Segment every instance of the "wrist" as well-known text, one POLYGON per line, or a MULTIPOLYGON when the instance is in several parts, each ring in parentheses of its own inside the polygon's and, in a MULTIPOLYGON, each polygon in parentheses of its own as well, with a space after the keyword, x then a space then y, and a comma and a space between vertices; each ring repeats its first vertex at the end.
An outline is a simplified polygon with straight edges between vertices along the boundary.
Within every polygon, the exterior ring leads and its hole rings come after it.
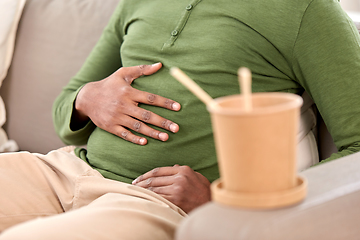
POLYGON ((84 108, 83 100, 84 98, 83 96, 85 85, 78 93, 75 100, 74 99, 72 115, 71 117, 70 128, 74 131, 78 130, 84 127, 88 122, 90 120, 87 114, 85 113, 84 108))

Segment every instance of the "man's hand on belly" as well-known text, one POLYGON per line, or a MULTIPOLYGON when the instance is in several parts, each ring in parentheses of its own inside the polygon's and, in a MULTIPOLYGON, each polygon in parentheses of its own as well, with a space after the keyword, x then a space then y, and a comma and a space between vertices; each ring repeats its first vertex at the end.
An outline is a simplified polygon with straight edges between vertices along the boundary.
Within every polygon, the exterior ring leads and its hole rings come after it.
POLYGON ((175 133, 179 130, 179 126, 175 123, 149 111, 142 108, 138 107, 138 103, 142 103, 161 107, 176 111, 180 110, 180 104, 172 100, 153 94, 135 89, 131 87, 131 83, 137 78, 143 75, 150 75, 156 72, 162 67, 161 63, 151 65, 145 65, 121 68, 107 78, 100 81, 88 83, 80 90, 76 99, 72 120, 72 129, 76 130, 80 128, 90 119, 97 126, 126 140, 141 145, 147 144, 147 139, 133 134, 133 133, 127 129, 131 129, 135 131, 158 140, 164 141, 168 140, 168 134, 164 132, 158 131, 146 125, 151 124, 157 126, 175 133))
POLYGON ((133 185, 139 186, 150 190, 162 196, 166 199, 183 209, 187 213, 199 206, 211 200, 210 187, 210 183, 204 176, 187 166, 182 166, 176 165, 172 167, 163 167, 154 169, 140 176, 133 181, 133 185))

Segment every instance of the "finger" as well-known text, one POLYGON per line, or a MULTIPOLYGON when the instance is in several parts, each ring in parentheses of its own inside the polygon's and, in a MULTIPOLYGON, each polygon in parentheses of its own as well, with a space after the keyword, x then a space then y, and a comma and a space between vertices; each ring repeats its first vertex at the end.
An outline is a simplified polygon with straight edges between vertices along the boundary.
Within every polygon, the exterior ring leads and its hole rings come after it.
POLYGON ((174 201, 173 198, 173 196, 171 195, 166 194, 162 194, 156 193, 159 195, 172 203, 176 205, 173 201, 174 201))
POLYGON ((173 189, 169 186, 161 186, 159 187, 151 187, 147 188, 147 189, 160 195, 166 198, 168 198, 174 194, 174 193, 173 189))
POLYGON ((142 175, 135 179, 132 183, 135 184, 140 183, 138 182, 144 181, 149 178, 157 177, 161 177, 170 176, 174 175, 178 173, 178 168, 176 167, 158 167, 160 168, 156 168, 142 175))
POLYGON ((150 75, 156 72, 162 67, 162 63, 154 63, 156 64, 148 65, 141 65, 130 67, 124 67, 119 69, 119 74, 121 74, 122 78, 129 84, 130 84, 137 78, 143 75, 150 75))
MULTIPOLYGON (((149 190, 161 196, 171 202, 177 206, 181 208, 185 211, 188 210, 186 206, 188 202, 189 201, 193 201, 189 199, 184 195, 188 195, 185 193, 186 194, 176 192, 174 188, 171 186, 167 186, 165 187, 151 188, 147 190, 149 190)), ((192 198, 189 196, 188 196, 188 197, 192 198)))
POLYGON ((146 92, 141 91, 136 89, 134 89, 134 95, 133 93, 134 98, 133 100, 137 102, 143 103, 148 105, 152 105, 162 107, 170 110, 179 111, 181 107, 182 106, 178 103, 170 99, 154 94, 146 92))
POLYGON ((119 125, 118 125, 112 130, 114 131, 109 131, 112 133, 122 138, 127 141, 140 145, 144 145, 147 144, 147 139, 136 135, 132 133, 132 132, 125 128, 119 125))
MULTIPOLYGON (((170 131, 174 133, 178 132, 179 128, 179 126, 175 123, 160 116, 152 112, 139 107, 135 107, 128 110, 127 114, 143 122, 149 123, 153 125, 157 126, 170 131)), ((148 127, 149 128, 144 128, 145 135, 152 137, 153 133, 157 132, 159 132, 149 127, 145 124, 143 125, 148 127)), ((139 130, 133 129, 137 131, 139 130)))
POLYGON ((175 180, 173 176, 163 176, 159 177, 151 177, 138 182, 135 184, 134 185, 145 188, 151 188, 169 186, 173 184, 174 184, 175 180))
MULTIPOLYGON (((150 127, 146 124, 143 122, 133 118, 129 116, 124 116, 121 118, 122 126, 123 126, 133 130, 144 135, 151 137, 155 139, 163 141, 167 141, 169 137, 168 134, 154 129, 150 127)), ((170 129, 174 129, 173 125, 168 125, 166 126, 170 129)), ((174 130, 177 131, 179 127, 175 124, 178 127, 174 130)))

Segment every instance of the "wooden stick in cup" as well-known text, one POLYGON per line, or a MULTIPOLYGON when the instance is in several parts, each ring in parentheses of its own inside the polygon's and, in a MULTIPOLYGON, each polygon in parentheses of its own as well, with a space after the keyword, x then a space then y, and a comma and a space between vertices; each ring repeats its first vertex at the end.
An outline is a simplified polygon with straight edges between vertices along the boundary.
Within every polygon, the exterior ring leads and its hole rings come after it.
POLYGON ((244 99, 244 107, 246 112, 248 112, 252 110, 252 104, 251 91, 252 93, 251 86, 251 81, 252 83, 251 76, 251 72, 248 68, 242 67, 238 69, 238 77, 239 83, 241 87, 241 94, 243 95, 244 99))
POLYGON ((172 67, 170 70, 170 74, 181 83, 186 87, 196 96, 204 103, 207 105, 214 101, 204 90, 191 79, 183 72, 178 68, 176 67, 172 67))

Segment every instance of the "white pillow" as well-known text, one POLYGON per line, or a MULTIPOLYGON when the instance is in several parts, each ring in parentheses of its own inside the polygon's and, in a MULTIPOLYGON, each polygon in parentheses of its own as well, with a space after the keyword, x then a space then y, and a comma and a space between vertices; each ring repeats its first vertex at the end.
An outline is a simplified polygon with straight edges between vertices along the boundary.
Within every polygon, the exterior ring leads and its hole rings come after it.
POLYGON ((0 25, 0 87, 2 82, 5 77, 11 62, 13 52, 16 33, 17 28, 21 15, 26 0, 0 0, 0 20, 1 18, 0 25))
MULTIPOLYGON (((0 86, 5 78, 9 67, 11 62, 14 49, 15 40, 17 28, 26 0, 0 0, 0 65, 0 86)), ((16 151, 18 148, 14 141, 9 141, 5 132, 1 127, 2 127, 6 120, 6 116, 5 107, 3 101, 0 96, 0 152, 12 151, 16 151)))

